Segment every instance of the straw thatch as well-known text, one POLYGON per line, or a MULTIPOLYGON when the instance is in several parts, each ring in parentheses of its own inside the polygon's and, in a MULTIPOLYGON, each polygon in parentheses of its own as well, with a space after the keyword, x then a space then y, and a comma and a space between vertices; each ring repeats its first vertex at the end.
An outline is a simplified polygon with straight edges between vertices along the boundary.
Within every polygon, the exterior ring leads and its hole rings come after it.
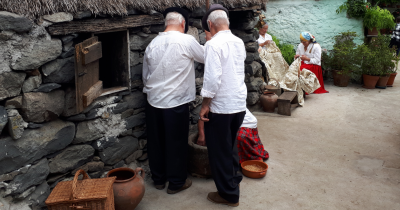
MULTIPOLYGON (((159 11, 163 11, 167 8, 173 6, 185 7, 192 9, 199 7, 206 4, 206 0, 0 0, 0 11, 6 11, 32 18, 38 17, 43 15, 52 14, 58 12, 66 12, 75 13, 78 11, 90 11, 94 14, 127 15, 127 9, 137 9, 143 11, 155 10, 159 11)), ((211 3, 215 2, 223 5, 228 8, 233 8, 240 7, 244 5, 261 5, 264 9, 268 0, 210 0, 211 3)))

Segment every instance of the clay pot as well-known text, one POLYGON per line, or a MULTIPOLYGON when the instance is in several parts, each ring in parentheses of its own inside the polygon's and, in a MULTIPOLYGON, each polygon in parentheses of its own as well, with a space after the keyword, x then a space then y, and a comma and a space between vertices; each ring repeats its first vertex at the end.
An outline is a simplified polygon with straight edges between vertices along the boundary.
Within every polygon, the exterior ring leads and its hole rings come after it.
POLYGON ((196 144, 198 137, 198 133, 195 133, 190 135, 188 141, 188 170, 191 175, 195 177, 205 178, 209 178, 212 176, 211 169, 208 156, 208 151, 207 146, 201 146, 196 144))
POLYGON ((261 161, 257 160, 250 160, 242 162, 241 166, 242 168, 242 172, 246 177, 253 178, 261 178, 265 176, 267 172, 268 166, 267 164, 261 161), (260 172, 257 172, 246 170, 244 167, 248 165, 256 165, 260 166, 265 169, 264 170, 260 172))
POLYGON ((386 89, 387 81, 388 83, 389 77, 390 75, 386 76, 381 76, 377 82, 376 87, 376 88, 385 89, 386 89))
POLYGON ((273 113, 278 104, 277 101, 278 97, 274 92, 266 91, 260 97, 261 104, 265 112, 269 112, 273 113))
POLYGON ((363 79, 364 85, 363 87, 367 89, 374 89, 376 85, 378 80, 379 80, 379 76, 374 76, 363 74, 363 79))
POLYGON ((378 31, 375 26, 372 30, 368 29, 368 35, 375 36, 379 35, 378 34, 378 31))
POLYGON ((144 195, 145 191, 145 187, 144 183, 145 171, 141 168, 137 168, 133 170, 129 168, 118 168, 112 170, 108 172, 107 177, 112 177, 116 176, 117 177, 113 185, 114 194, 115 210, 120 210, 135 209, 142 199, 144 195), (141 176, 139 176, 139 172, 141 172, 141 176))
POLYGON ((334 85, 340 87, 347 87, 350 79, 350 75, 346 74, 348 75, 341 73, 343 74, 339 74, 340 70, 334 70, 333 69, 332 74, 334 81, 334 85))
POLYGON ((393 87, 393 85, 395 78, 397 74, 398 73, 394 73, 390 74, 390 76, 386 86, 389 87, 393 87))

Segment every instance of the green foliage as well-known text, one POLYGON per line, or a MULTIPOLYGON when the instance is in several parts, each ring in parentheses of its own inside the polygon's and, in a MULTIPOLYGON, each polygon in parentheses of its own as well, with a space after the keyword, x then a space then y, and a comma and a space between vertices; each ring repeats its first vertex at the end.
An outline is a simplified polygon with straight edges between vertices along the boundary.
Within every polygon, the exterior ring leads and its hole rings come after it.
POLYGON ((343 32, 338 35, 334 37, 335 41, 331 55, 328 58, 330 65, 333 70, 341 70, 341 73, 347 75, 352 74, 350 73, 359 71, 362 59, 361 55, 357 53, 357 46, 353 39, 357 37, 356 32, 343 32))
POLYGON ((368 9, 367 10, 365 14, 363 22, 365 27, 366 27, 371 30, 372 30, 375 26, 378 31, 381 29, 389 28, 391 29, 395 27, 396 23, 395 23, 393 15, 388 10, 384 9, 382 9, 378 6, 375 6, 368 9))
POLYGON ((363 18, 365 15, 367 8, 370 7, 370 3, 363 2, 365 1, 363 0, 348 0, 342 4, 336 11, 337 14, 347 11, 348 16, 352 18, 363 18))
POLYGON ((271 34, 273 40, 276 44, 277 46, 280 50, 286 62, 290 65, 294 61, 294 57, 296 53, 295 49, 294 51, 294 46, 290 44, 284 43, 280 43, 280 40, 275 36, 271 34))

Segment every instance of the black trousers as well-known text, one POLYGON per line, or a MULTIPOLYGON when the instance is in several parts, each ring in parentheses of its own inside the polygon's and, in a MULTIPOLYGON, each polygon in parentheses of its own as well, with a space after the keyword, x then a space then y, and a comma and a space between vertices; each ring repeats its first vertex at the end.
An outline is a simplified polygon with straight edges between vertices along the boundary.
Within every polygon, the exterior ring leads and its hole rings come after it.
POLYGON ((188 147, 189 121, 189 104, 185 104, 177 107, 166 109, 162 109, 156 108, 147 103, 146 110, 147 141, 149 163, 153 180, 156 185, 162 185, 168 180, 169 184, 168 188, 172 190, 177 190, 183 186, 187 178, 187 153, 188 147))
POLYGON ((205 137, 208 150, 209 159, 213 178, 220 196, 230 202, 235 203, 239 201, 239 188, 238 184, 242 181, 242 175, 239 171, 240 169, 237 142, 237 133, 244 119, 245 112, 243 112, 232 114, 219 114, 210 112, 208 116, 210 121, 205 123, 205 137))

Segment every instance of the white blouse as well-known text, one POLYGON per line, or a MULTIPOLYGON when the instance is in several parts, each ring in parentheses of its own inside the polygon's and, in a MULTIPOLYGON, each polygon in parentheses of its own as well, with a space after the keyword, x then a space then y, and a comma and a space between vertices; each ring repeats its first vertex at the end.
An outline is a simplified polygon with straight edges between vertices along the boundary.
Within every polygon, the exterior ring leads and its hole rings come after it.
POLYGON ((321 52, 322 54, 321 46, 317 43, 310 43, 305 52, 303 43, 300 43, 298 46, 296 53, 298 55, 303 56, 301 55, 306 55, 309 59, 310 57, 310 61, 303 61, 307 64, 313 64, 321 66, 321 52), (310 51, 311 49, 311 53, 310 51))
MULTIPOLYGON (((273 40, 271 35, 270 35, 266 33, 265 35, 265 39, 262 35, 259 35, 259 39, 257 40, 259 44, 261 44, 269 40, 273 40)), ((261 47, 266 50, 268 48, 265 46, 261 47)))
POLYGON ((241 126, 241 127, 252 128, 257 128, 257 120, 253 114, 246 108, 246 112, 245 117, 241 126))

